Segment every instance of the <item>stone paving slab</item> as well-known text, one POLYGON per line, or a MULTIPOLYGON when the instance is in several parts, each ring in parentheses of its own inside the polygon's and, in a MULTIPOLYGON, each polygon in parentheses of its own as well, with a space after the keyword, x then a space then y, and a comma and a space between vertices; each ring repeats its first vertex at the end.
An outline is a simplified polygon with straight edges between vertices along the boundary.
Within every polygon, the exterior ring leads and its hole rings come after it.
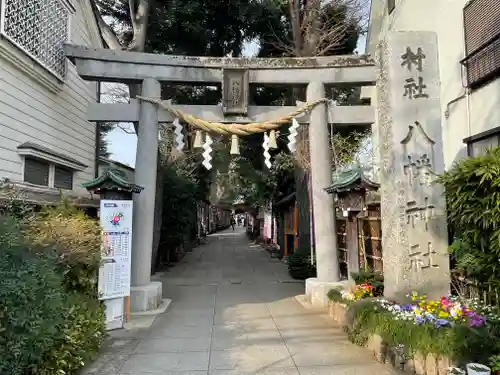
POLYGON ((272 259, 266 251, 257 246, 251 247, 240 227, 235 232, 231 231, 210 237, 208 243, 191 252, 175 267, 156 277, 163 282, 164 297, 173 299, 167 313, 159 316, 148 330, 130 331, 113 331, 109 344, 95 363, 85 368, 82 375, 306 375, 388 375, 392 372, 385 366, 378 364, 367 351, 350 343, 342 329, 333 325, 323 311, 305 309, 294 297, 304 292, 304 283, 289 279, 286 265, 276 259, 272 259))

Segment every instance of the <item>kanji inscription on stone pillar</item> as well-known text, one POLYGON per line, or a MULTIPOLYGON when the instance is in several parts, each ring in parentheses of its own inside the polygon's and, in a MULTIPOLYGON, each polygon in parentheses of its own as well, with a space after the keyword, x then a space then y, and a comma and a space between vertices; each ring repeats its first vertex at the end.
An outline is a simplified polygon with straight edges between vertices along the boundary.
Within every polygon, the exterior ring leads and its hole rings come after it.
POLYGON ((247 115, 248 109, 249 79, 249 71, 246 69, 223 69, 222 90, 224 115, 247 115))
POLYGON ((388 37, 379 44, 378 53, 379 74, 377 88, 379 118, 376 125, 381 142, 380 149, 381 170, 380 181, 383 255, 384 265, 385 293, 388 297, 397 297, 415 290, 421 291, 431 297, 439 297, 449 292, 449 262, 445 199, 442 186, 435 183, 436 176, 444 171, 441 114, 439 69, 437 47, 437 35, 433 32, 395 32, 388 33, 388 37))

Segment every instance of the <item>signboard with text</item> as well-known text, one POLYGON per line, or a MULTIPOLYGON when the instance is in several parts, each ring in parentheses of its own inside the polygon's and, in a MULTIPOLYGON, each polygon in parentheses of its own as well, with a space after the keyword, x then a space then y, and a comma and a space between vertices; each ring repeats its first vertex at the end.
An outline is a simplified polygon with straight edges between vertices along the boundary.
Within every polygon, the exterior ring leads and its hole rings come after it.
POLYGON ((131 256, 132 234, 132 216, 133 202, 130 200, 101 200, 100 205, 100 222, 102 230, 102 236, 101 255, 102 257, 101 266, 99 271, 98 290, 102 300, 126 297, 130 295, 131 256))

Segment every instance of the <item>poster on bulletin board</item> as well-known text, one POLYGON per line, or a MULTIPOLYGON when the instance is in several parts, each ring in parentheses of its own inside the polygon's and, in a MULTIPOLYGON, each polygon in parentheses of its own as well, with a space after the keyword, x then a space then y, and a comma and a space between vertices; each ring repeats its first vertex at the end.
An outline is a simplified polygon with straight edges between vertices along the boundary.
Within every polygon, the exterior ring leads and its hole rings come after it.
POLYGON ((102 255, 101 265, 99 270, 98 287, 99 294, 101 299, 105 300, 125 297, 130 295, 131 267, 132 225, 132 216, 133 202, 130 200, 100 200, 100 221, 102 232, 101 257, 102 255))

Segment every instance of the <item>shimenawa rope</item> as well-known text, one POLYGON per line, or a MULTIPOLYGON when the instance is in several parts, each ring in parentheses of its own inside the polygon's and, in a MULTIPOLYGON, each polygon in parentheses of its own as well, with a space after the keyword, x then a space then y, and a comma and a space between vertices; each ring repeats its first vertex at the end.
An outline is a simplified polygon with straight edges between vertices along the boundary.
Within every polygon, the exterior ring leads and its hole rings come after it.
POLYGON ((230 134, 234 135, 243 136, 275 130, 288 123, 293 119, 313 109, 316 105, 330 101, 329 99, 325 98, 319 99, 311 103, 307 103, 302 107, 286 115, 275 120, 245 124, 241 124, 235 123, 227 124, 216 122, 212 122, 201 119, 185 113, 169 105, 165 102, 157 99, 141 96, 136 96, 137 99, 155 104, 171 113, 183 121, 199 129, 212 133, 216 133, 226 135, 230 134))

